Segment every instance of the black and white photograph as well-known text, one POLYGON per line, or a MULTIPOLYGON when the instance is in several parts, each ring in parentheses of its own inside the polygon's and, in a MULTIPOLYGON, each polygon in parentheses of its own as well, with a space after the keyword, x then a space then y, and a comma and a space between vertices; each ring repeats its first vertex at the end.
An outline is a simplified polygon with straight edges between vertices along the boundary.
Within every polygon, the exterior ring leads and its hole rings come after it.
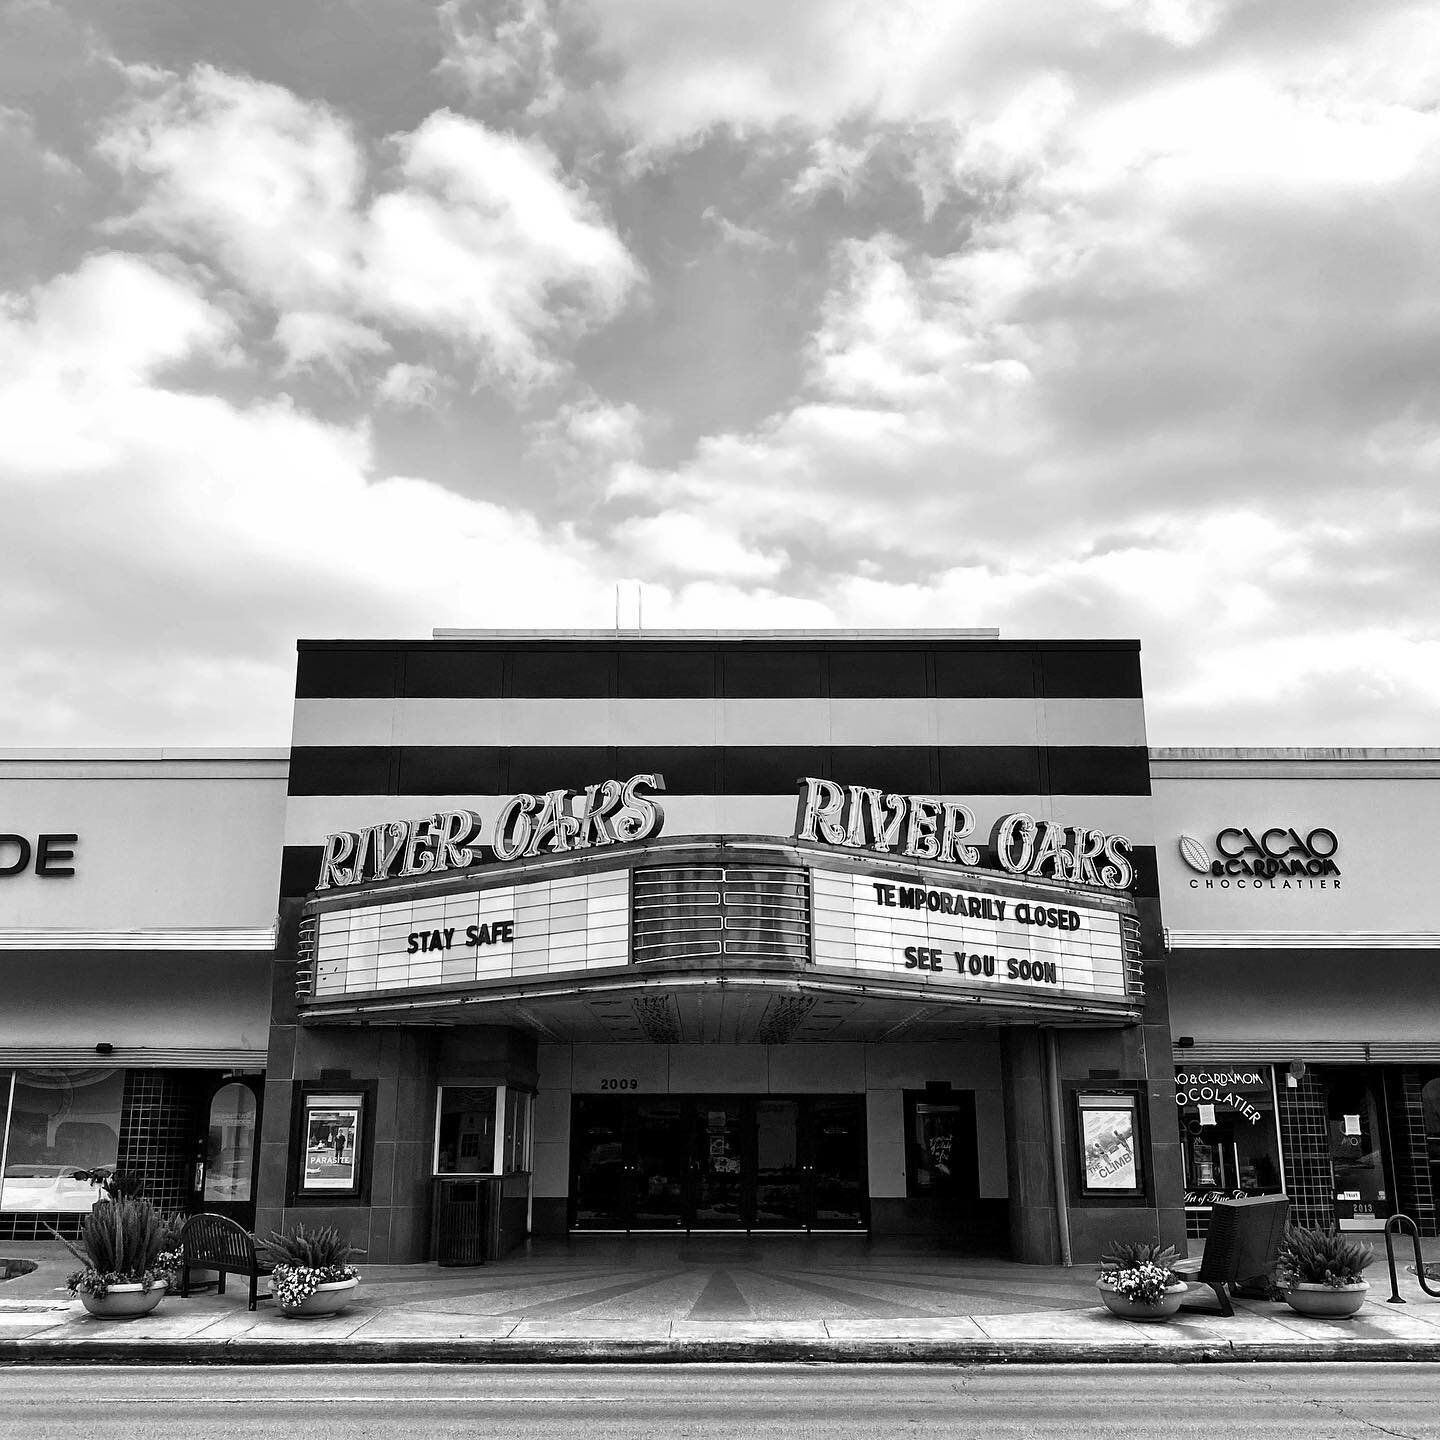
POLYGON ((1440 1437, 1440 4, 1389 0, 0 0, 0 1440, 199 1434, 623 1436, 1440 1437))

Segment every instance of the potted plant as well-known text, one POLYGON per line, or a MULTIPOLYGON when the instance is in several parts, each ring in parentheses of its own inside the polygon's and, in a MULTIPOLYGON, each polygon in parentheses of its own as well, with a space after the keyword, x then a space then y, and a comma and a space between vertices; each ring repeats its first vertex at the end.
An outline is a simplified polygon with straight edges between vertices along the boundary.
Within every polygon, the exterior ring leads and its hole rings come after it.
POLYGON ((1146 1321, 1167 1319, 1177 1313, 1187 1286, 1171 1267, 1178 1257, 1173 1247, 1142 1241, 1115 1241, 1103 1254, 1096 1283, 1103 1302, 1112 1313, 1123 1318, 1146 1321))
POLYGON ((1280 1246, 1276 1278, 1288 1306, 1300 1314, 1334 1318, 1354 1315, 1362 1306, 1369 1288, 1362 1273, 1376 1256, 1371 1246, 1342 1234, 1336 1226, 1320 1229, 1290 1226, 1280 1246))
POLYGON ((274 1232, 261 1243, 274 1263, 270 1290, 278 1308, 287 1316, 317 1316, 337 1313, 349 1303, 360 1281, 360 1272, 349 1263, 350 1256, 365 1253, 355 1248, 335 1227, 321 1227, 307 1230, 303 1223, 286 1232, 274 1232))
POLYGON ((84 1267, 67 1277, 71 1295, 79 1295, 86 1310, 100 1318, 133 1318, 153 1311, 165 1294, 170 1277, 180 1266, 177 1244, 178 1218, 164 1216, 147 1200, 123 1196, 96 1206, 82 1221, 78 1241, 72 1242, 56 1234, 84 1267))

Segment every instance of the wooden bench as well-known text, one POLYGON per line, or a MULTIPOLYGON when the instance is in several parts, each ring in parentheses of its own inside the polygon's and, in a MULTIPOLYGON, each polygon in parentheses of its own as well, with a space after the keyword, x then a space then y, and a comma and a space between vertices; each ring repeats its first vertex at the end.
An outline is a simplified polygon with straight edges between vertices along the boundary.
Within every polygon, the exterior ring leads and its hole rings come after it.
POLYGON ((227 1273, 249 1279, 249 1311, 256 1310, 258 1279, 272 1274, 274 1266, 258 1257, 254 1237, 242 1226, 227 1217, 206 1213, 191 1217, 182 1228, 180 1239, 182 1255, 181 1298, 189 1296, 191 1269, 218 1271, 217 1293, 225 1293, 227 1273))
MULTIPOLYGON (((1228 1288, 1258 1280, 1267 1287, 1275 1268, 1288 1217, 1289 1199, 1284 1196, 1256 1196, 1214 1202, 1202 1256, 1177 1262, 1173 1268, 1182 1279, 1211 1287, 1222 1316, 1234 1315, 1228 1288)), ((1188 1311, 1212 1312, 1187 1302, 1180 1307, 1188 1311)))

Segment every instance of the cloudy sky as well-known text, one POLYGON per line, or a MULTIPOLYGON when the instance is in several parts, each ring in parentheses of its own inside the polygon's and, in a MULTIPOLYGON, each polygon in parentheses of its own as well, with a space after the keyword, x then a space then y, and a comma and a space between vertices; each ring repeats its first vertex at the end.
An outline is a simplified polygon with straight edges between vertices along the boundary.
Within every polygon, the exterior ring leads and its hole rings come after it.
POLYGON ((1436 744, 1440 417, 1440 5, 1344 0, 370 0, 0 0, 0 745, 286 743, 296 636, 427 636, 432 626, 610 626, 617 582, 643 585, 646 626, 997 626, 1008 636, 1137 636, 1143 641, 1151 741, 1160 744, 1436 744))

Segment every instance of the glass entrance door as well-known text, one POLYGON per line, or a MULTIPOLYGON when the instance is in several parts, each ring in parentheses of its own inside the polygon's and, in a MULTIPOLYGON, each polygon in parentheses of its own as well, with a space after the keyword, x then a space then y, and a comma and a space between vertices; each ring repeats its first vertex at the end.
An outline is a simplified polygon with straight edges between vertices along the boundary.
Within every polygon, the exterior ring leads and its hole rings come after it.
POLYGON ((258 1081, 230 1081, 221 1085, 210 1098, 203 1166, 201 1170, 201 1208, 209 1212, 223 1214, 248 1227, 254 1224, 255 1196, 255 1160, 259 1131, 258 1081))
POLYGON ((1335 1186, 1334 1202, 1337 1220, 1342 1229, 1383 1229, 1384 1222, 1394 1211, 1387 1176, 1379 1074, 1357 1067, 1325 1067, 1330 1154, 1335 1186))
POLYGON ((693 1168, 693 1228, 716 1229, 736 1229, 746 1227, 750 1170, 750 1136, 753 1102, 735 1099, 711 1099, 700 1097, 694 1099, 696 1152, 693 1168))
POLYGON ((867 1179, 863 1096, 747 1097, 725 1096, 605 1096, 575 1096, 572 1111, 571 1224, 579 1229, 632 1230, 862 1230, 867 1222, 867 1179))
POLYGON ((630 1216, 626 1134, 626 1100, 611 1096, 578 1096, 573 1099, 571 1143, 571 1224, 579 1228, 628 1229, 630 1216))
POLYGON ((679 1097, 638 1097, 625 1103, 629 1111, 629 1172, 632 1197, 630 1229, 681 1229, 685 1222, 689 1160, 689 1109, 679 1097))
POLYGON ((799 1100, 766 1098, 755 1101, 755 1177, 753 1224, 755 1228, 800 1230, 808 1227, 810 1221, 807 1176, 801 1158, 801 1108, 799 1100))
POLYGON ((819 1229, 860 1229, 866 1224, 867 1176, 863 1096, 815 1097, 809 1100, 811 1206, 810 1226, 819 1229))

